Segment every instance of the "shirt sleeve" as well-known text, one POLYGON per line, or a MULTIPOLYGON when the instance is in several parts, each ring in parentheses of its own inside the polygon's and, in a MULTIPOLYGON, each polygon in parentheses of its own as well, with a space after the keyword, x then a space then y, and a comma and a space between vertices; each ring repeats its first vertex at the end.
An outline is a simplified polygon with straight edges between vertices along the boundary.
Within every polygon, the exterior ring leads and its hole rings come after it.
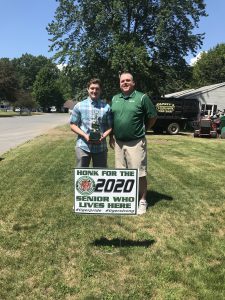
POLYGON ((142 99, 142 105, 145 113, 145 117, 146 119, 148 118, 152 118, 157 117, 157 113, 155 107, 149 97, 145 94, 142 99))
POLYGON ((80 126, 81 120, 81 112, 80 114, 79 104, 76 104, 73 109, 70 119, 70 124, 76 124, 74 125, 80 126))

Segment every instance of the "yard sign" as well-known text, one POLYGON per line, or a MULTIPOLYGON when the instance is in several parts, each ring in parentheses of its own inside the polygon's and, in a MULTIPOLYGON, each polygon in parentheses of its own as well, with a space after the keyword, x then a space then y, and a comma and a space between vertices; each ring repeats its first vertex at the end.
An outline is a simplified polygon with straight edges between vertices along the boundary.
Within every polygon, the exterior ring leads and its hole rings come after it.
POLYGON ((133 215, 137 214, 138 190, 138 170, 134 169, 109 169, 87 168, 75 168, 75 195, 74 212, 81 214, 92 214, 133 215))

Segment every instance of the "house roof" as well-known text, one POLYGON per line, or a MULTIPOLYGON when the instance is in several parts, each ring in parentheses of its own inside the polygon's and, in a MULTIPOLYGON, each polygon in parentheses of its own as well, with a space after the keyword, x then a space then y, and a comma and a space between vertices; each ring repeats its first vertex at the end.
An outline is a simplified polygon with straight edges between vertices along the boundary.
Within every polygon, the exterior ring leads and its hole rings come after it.
POLYGON ((225 86, 225 82, 221 82, 223 83, 215 84, 211 85, 202 87, 197 89, 190 89, 165 95, 166 98, 171 98, 169 97, 177 98, 190 97, 188 96, 194 97, 201 94, 208 92, 221 87, 224 86, 225 86))
POLYGON ((73 108, 76 103, 76 102, 70 99, 71 100, 68 100, 65 102, 63 106, 64 108, 73 109, 73 108))

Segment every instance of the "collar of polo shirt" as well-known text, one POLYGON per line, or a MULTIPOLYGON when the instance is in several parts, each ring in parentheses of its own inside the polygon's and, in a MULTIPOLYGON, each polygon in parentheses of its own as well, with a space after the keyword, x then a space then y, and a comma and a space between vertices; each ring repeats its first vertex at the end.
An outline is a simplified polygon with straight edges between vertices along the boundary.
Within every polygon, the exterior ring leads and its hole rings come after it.
POLYGON ((131 98, 136 94, 136 90, 135 90, 129 95, 125 95, 122 93, 121 92, 120 98, 124 98, 125 100, 131 98))

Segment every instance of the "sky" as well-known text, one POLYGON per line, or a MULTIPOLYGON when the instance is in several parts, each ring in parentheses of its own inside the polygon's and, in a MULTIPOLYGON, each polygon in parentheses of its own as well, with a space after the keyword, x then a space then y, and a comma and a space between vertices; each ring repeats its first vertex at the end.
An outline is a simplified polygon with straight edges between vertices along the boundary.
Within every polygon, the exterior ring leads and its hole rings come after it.
POLYGON ((49 40, 50 37, 47 32, 46 28, 48 24, 54 19, 54 15, 56 8, 58 5, 55 0, 0 0, 0 58, 7 57, 11 59, 20 57, 26 53, 34 55, 34 56, 43 55, 50 58, 53 54, 48 51, 50 43, 49 40))
MULTIPOLYGON (((0 0, 0 58, 7 57, 11 59, 20 57, 26 53, 31 54, 35 56, 39 55, 43 55, 50 58, 54 53, 49 52, 50 41, 49 40, 50 37, 47 32, 46 27, 54 18, 54 14, 58 4, 55 0, 0 0)), ((205 0, 206 6, 206 10, 209 16, 201 18, 199 26, 195 31, 195 33, 205 33, 205 37, 202 48, 198 50, 198 53, 202 51, 207 51, 211 48, 215 47, 218 43, 225 43, 225 0, 205 0)), ((190 63, 194 56, 190 54, 187 58, 187 62, 190 63)))

